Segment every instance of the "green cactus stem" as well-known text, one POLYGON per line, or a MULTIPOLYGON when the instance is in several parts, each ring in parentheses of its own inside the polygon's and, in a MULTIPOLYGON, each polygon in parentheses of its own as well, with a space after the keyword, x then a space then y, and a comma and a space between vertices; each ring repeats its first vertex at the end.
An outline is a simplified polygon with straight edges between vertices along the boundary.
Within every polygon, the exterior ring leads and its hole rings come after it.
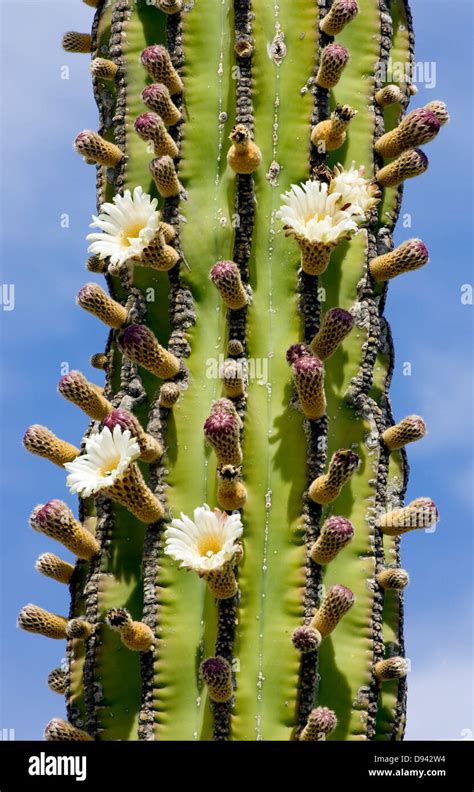
POLYGON ((91 225, 86 269, 104 282, 86 283, 77 296, 78 305, 111 328, 104 350, 92 354, 91 366, 104 374, 104 389, 79 372, 66 373, 58 387, 63 396, 92 420, 74 446, 38 424, 26 431, 25 448, 65 468, 65 483, 80 496, 78 518, 56 496, 32 512, 31 527, 71 549, 78 559, 74 568, 47 551, 37 561, 38 572, 69 585, 71 600, 68 618, 28 605, 19 616, 20 628, 66 641, 66 664, 49 675, 48 685, 66 697, 68 722, 53 718, 46 728, 47 740, 400 740, 404 730, 407 667, 403 635, 403 591, 409 575, 400 565, 400 535, 415 527, 431 527, 438 514, 428 497, 403 507, 408 470, 404 445, 425 435, 423 419, 412 415, 395 424, 388 395, 393 366, 393 345, 384 310, 389 279, 427 263, 427 249, 420 240, 408 240, 393 251, 393 229, 399 213, 404 180, 425 172, 428 158, 418 146, 430 142, 449 117, 440 100, 405 114, 414 88, 385 74, 390 56, 408 67, 414 60, 411 16, 405 0, 321 1, 215 0, 185 4, 177 0, 115 0, 109 4, 86 0, 95 10, 91 34, 66 33, 62 44, 68 53, 90 53, 92 86, 99 110, 98 129, 81 131, 73 144, 87 162, 96 164, 97 207, 91 225))

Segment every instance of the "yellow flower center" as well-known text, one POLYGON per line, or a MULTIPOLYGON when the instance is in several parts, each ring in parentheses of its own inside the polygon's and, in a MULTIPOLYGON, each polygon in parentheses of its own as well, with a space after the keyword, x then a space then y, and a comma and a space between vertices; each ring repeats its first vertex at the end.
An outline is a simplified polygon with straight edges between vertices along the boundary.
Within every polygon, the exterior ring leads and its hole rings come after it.
POLYGON ((118 455, 111 460, 109 460, 97 471, 97 475, 101 477, 105 477, 112 474, 116 469, 120 461, 120 455, 118 455))
POLYGON ((215 554, 221 551, 222 547, 222 541, 220 537, 216 535, 207 535, 199 540, 197 545, 198 551, 201 556, 205 556, 210 557, 215 554))
POLYGON ((138 238, 141 231, 144 227, 143 222, 135 222, 134 224, 129 226, 122 231, 120 235, 120 241, 123 246, 130 246, 129 239, 132 238, 138 238))

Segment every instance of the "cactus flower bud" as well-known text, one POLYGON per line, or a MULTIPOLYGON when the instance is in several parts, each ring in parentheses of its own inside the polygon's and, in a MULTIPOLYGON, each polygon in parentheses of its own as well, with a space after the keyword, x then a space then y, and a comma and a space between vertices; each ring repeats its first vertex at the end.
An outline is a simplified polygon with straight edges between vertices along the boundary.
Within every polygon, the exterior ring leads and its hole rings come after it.
POLYGON ((320 535, 312 547, 310 553, 310 557, 312 561, 320 565, 325 565, 332 561, 341 550, 350 542, 354 535, 354 529, 351 522, 343 517, 333 516, 326 520, 321 529, 320 535))
POLYGON ((313 629, 318 630, 323 639, 333 631, 342 618, 352 607, 355 601, 355 596, 351 590, 337 583, 329 589, 323 599, 322 603, 312 619, 310 625, 313 629))
POLYGON ((49 673, 47 681, 48 687, 51 691, 55 692, 61 695, 64 695, 66 691, 66 675, 64 670, 60 667, 54 669, 49 673))
POLYGON ((401 102, 403 98, 403 94, 400 88, 396 85, 389 84, 385 86, 377 91, 375 95, 375 99, 378 104, 383 107, 397 103, 401 102))
POLYGON ((219 465, 231 465, 240 466, 242 462, 242 454, 240 442, 240 423, 237 417, 228 412, 218 410, 212 412, 205 422, 204 427, 204 433, 206 440, 215 452, 217 459, 219 465))
POLYGON ((24 447, 31 453, 47 459, 57 465, 61 467, 67 462, 73 461, 80 453, 80 449, 59 438, 45 426, 34 424, 27 429, 23 438, 24 447))
POLYGON ((160 10, 168 15, 172 15, 181 12, 184 4, 184 0, 153 0, 152 4, 153 4, 160 10))
POLYGON ((140 57, 144 69, 155 82, 163 84, 167 87, 171 96, 183 92, 183 84, 171 61, 170 55, 167 49, 161 45, 150 45, 143 50, 140 57))
POLYGON ((203 680, 207 686, 210 699, 215 702, 222 703, 229 701, 233 695, 232 672, 230 663, 221 656, 207 658, 201 665, 201 673, 203 680))
POLYGON ((327 89, 332 88, 338 83, 343 71, 349 60, 349 53, 346 48, 336 43, 328 44, 322 51, 319 69, 316 78, 317 85, 327 89))
POLYGON ((150 162, 149 168, 158 191, 162 197, 175 197, 180 194, 181 188, 173 161, 169 155, 165 155, 154 159, 150 162))
POLYGON ((418 108, 407 115, 396 128, 381 136, 377 141, 375 145, 375 149, 377 153, 384 157, 396 157, 406 150, 432 141, 438 133, 441 125, 435 113, 425 108, 418 108))
POLYGON ((352 329, 354 324, 354 320, 351 314, 347 311, 341 308, 332 308, 326 312, 320 330, 311 342, 310 347, 311 352, 324 361, 334 353, 340 344, 352 329))
POLYGON ((305 417, 312 420, 320 419, 326 413, 326 401, 324 391, 324 367, 320 359, 312 355, 303 355, 296 359, 292 366, 297 391, 300 403, 305 417))
POLYGON ((238 362, 232 359, 227 359, 222 366, 220 372, 223 382, 225 396, 229 398, 240 398, 244 393, 244 384, 242 374, 242 367, 238 362))
POLYGON ((379 682, 383 682, 406 677, 408 670, 408 664, 405 658, 401 657, 393 657, 377 662, 374 667, 374 673, 379 682))
POLYGON ((154 152, 157 157, 167 155, 174 159, 178 156, 179 150, 177 145, 167 130, 165 125, 161 117, 155 113, 150 111, 142 114, 136 119, 134 127, 139 137, 146 141, 152 141, 154 148, 154 152))
POLYGON ((90 65, 90 70, 93 76, 97 78, 109 80, 113 80, 117 74, 118 68, 117 64, 110 60, 96 56, 90 65))
POLYGON ((247 499, 247 491, 244 485, 240 480, 241 472, 240 468, 233 465, 223 465, 218 468, 218 480, 217 499, 220 506, 228 511, 242 509, 247 499))
POLYGON ((65 51, 71 53, 92 53, 92 38, 90 34, 73 31, 69 31, 63 35, 62 46, 65 51))
POLYGON ((236 358, 241 357, 244 353, 244 348, 241 342, 237 339, 231 339, 228 341, 227 350, 229 355, 236 358))
POLYGON ((261 163, 262 159, 262 155, 260 149, 251 139, 249 129, 243 124, 238 124, 233 129, 229 137, 231 144, 227 154, 227 161, 232 170, 238 174, 249 174, 255 172, 261 163))
POLYGON ((140 652, 148 652, 154 647, 155 639, 153 632, 149 626, 140 621, 133 621, 129 612, 124 608, 115 608, 108 611, 106 620, 110 627, 118 631, 120 635, 122 643, 130 650, 140 652))
POLYGON ((320 23, 320 30, 329 36, 334 36, 341 32, 347 24, 353 20, 359 11, 357 0, 334 0, 328 12, 323 18, 320 23))
POLYGON ((433 526, 439 521, 439 514, 435 504, 430 498, 421 497, 410 502, 407 506, 390 511, 380 516, 376 523, 384 535, 400 536, 412 530, 423 528, 428 528, 433 526))
POLYGON ((401 590, 407 586, 409 582, 409 576, 405 569, 388 567, 379 572, 376 577, 376 581, 383 589, 396 590, 401 590))
POLYGON ((305 625, 295 629, 292 636, 292 642, 296 649, 303 654, 309 653, 317 650, 321 644, 322 636, 318 630, 310 626, 305 625))
POLYGON ((394 250, 388 253, 376 257, 369 262, 369 269, 371 274, 375 281, 380 282, 387 281, 401 274, 418 269, 425 265, 429 262, 429 253, 425 244, 419 239, 411 239, 406 241, 394 250))
POLYGON ((67 620, 65 617, 56 615, 33 604, 28 604, 22 608, 18 617, 17 623, 20 628, 28 632, 45 636, 54 639, 62 639, 66 638, 66 632, 67 620))
POLYGON ((167 87, 160 83, 153 83, 150 85, 146 86, 141 95, 142 100, 147 107, 161 117, 166 126, 173 126, 182 118, 181 113, 171 99, 170 93, 167 87))
POLYGON ((75 150, 88 161, 107 166, 114 167, 119 163, 124 156, 124 154, 119 147, 100 136, 97 132, 90 130, 84 130, 76 136, 74 143, 75 150))
POLYGON ((248 302, 247 294, 242 283, 239 269, 236 263, 229 260, 217 262, 210 271, 210 278, 212 282, 218 290, 225 304, 228 308, 236 310, 244 307, 248 302))
POLYGON ((377 183, 382 187, 393 187, 399 185, 409 178, 413 178, 425 172, 428 168, 429 162, 427 157, 421 149, 415 148, 404 152, 395 160, 378 171, 376 178, 377 183))
POLYGON ((324 737, 334 731, 337 725, 337 720, 335 712, 325 707, 317 707, 311 711, 306 724, 299 737, 300 741, 318 741, 324 739, 324 737))
POLYGON ((67 622, 66 631, 66 635, 68 639, 86 640, 90 637, 94 630, 93 625, 83 619, 75 618, 67 622))
POLYGON ((106 370, 108 363, 108 356, 104 353, 94 353, 90 358, 90 365, 94 368, 100 370, 106 370))
POLYGON ((81 741, 91 741, 94 739, 86 732, 74 726, 61 718, 54 718, 46 726, 44 734, 44 739, 47 741, 68 742, 81 741))
POLYGON ((81 372, 77 371, 72 371, 62 377, 58 385, 58 390, 61 395, 84 411, 88 416, 95 420, 103 420, 109 412, 113 409, 112 405, 100 392, 97 386, 87 380, 81 372))
POLYGON ((394 450, 402 448, 407 444, 423 438, 426 434, 426 424, 420 416, 415 415, 411 415, 406 417, 401 421, 385 430, 382 435, 382 441, 389 450, 394 450))
POLYGON ((317 477, 312 483, 309 489, 309 495, 312 500, 319 504, 323 505, 332 502, 339 494, 343 486, 350 478, 356 470, 360 460, 358 455, 347 449, 336 451, 330 462, 328 473, 317 477))
POLYGON ((69 563, 63 560, 54 554, 49 552, 46 552, 39 556, 35 564, 36 570, 45 576, 62 583, 69 584, 75 568, 69 563))
POLYGON ((94 315, 111 328, 118 329, 126 323, 128 316, 128 311, 121 304, 109 297, 103 289, 97 283, 89 283, 81 288, 77 296, 77 302, 80 307, 94 315))
POLYGON ((124 353, 130 360, 146 369, 162 379, 168 379, 174 377, 178 372, 180 368, 179 360, 171 353, 161 346, 152 331, 144 325, 130 324, 120 334, 118 341, 124 353))
POLYGON ((425 109, 429 110, 435 114, 441 126, 449 122, 450 118, 448 110, 446 105, 444 102, 437 100, 433 100, 425 105, 425 109))
POLYGON ((347 130, 351 121, 357 112, 348 105, 342 105, 338 104, 329 119, 324 120, 320 122, 313 128, 311 136, 311 141, 319 150, 328 151, 333 151, 338 149, 345 143, 347 135, 347 130))
POLYGON ((95 537, 78 521, 74 517, 73 513, 63 501, 55 499, 43 505, 36 506, 29 518, 30 526, 35 530, 61 543, 79 558, 88 560, 100 552, 100 546, 95 537))
POLYGON ((151 435, 145 432, 137 418, 131 413, 121 409, 113 409, 106 417, 103 422, 103 426, 107 426, 112 433, 115 426, 118 425, 124 430, 129 429, 131 433, 137 440, 140 450, 140 458, 145 462, 152 463, 163 456, 163 449, 160 443, 151 435))
POLYGON ((161 408, 172 409, 178 401, 181 391, 179 385, 173 382, 164 382, 160 389, 159 396, 159 405, 161 408))

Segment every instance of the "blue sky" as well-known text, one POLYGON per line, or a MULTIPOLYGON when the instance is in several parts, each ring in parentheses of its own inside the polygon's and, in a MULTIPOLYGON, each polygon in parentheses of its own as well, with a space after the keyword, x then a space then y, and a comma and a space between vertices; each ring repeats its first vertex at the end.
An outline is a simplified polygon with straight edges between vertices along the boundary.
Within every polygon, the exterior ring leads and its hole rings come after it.
MULTIPOLYGON (((41 422, 75 443, 87 425, 80 412, 55 393, 63 362, 90 375, 89 354, 103 349, 106 331, 75 305, 76 292, 91 277, 84 269, 86 247, 84 238, 94 205, 94 174, 71 149, 76 132, 98 124, 85 59, 61 52, 60 37, 66 29, 88 30, 92 11, 78 0, 32 2, 2 0, 2 97, 4 108, 1 169, 5 186, 1 207, 3 283, 15 285, 15 310, 1 312, 4 383, 2 391, 2 530, 1 535, 2 685, 0 728, 14 728, 18 739, 39 739, 49 717, 62 714, 61 698, 47 689, 46 675, 62 659, 64 644, 30 636, 14 628, 18 610, 29 600, 59 613, 67 608, 66 592, 60 585, 42 578, 33 570, 36 557, 52 545, 30 530, 27 520, 32 507, 53 497, 68 499, 61 470, 24 452, 20 439, 30 423, 41 422), (70 66, 69 80, 61 80, 61 66, 70 66), (60 216, 69 214, 69 229, 60 227, 60 216)), ((436 88, 420 88, 412 108, 437 97, 447 101, 453 120, 426 149, 431 161, 428 173, 406 185, 403 212, 412 214, 412 229, 397 228, 397 242, 412 236, 422 237, 432 253, 429 267, 392 282, 386 309, 395 340, 397 361, 391 393, 396 418, 415 412, 426 419, 430 434, 421 442, 408 447, 411 471, 408 499, 428 495, 436 499, 442 519, 435 533, 414 532, 403 539, 403 564, 410 572, 411 582, 406 595, 406 642, 411 664, 407 737, 414 739, 462 739, 472 735, 473 688, 472 671, 472 572, 473 448, 472 305, 461 304, 461 285, 473 283, 470 241, 472 226, 472 110, 467 87, 471 80, 472 0, 458 0, 448 33, 435 9, 446 10, 444 0, 411 0, 417 33, 417 61, 436 62, 436 88), (403 376, 403 363, 411 362, 412 376, 403 376)), ((100 371, 90 377, 100 383, 100 371)))

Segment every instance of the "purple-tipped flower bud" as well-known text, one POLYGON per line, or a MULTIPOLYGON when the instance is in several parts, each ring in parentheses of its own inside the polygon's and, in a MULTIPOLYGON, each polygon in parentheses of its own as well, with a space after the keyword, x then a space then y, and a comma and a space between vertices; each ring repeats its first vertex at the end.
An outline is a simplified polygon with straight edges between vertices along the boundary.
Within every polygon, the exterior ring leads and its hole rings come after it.
POLYGON ((145 141, 152 141, 154 146, 154 152, 157 157, 165 155, 175 158, 178 156, 179 150, 177 145, 171 136, 167 131, 166 127, 161 117, 155 113, 150 111, 142 114, 136 119, 134 127, 138 135, 145 141))
POLYGON ((308 718, 306 725, 302 731, 299 739, 302 741, 318 741, 324 739, 324 737, 334 731, 337 725, 337 718, 335 712, 325 707, 319 707, 312 710, 308 718))
POLYGON ((409 178, 413 178, 425 172, 428 168, 429 162, 427 157, 421 149, 415 148, 404 152, 396 159, 391 163, 379 170, 376 176, 376 180, 381 187, 393 187, 399 185, 409 178))
POLYGON ((88 560, 100 552, 100 545, 92 534, 79 522, 75 519, 73 513, 63 501, 54 499, 47 503, 36 507, 31 514, 29 521, 32 528, 59 542, 80 558, 88 560))
POLYGON ((303 343, 296 343, 289 347, 286 353, 286 359, 289 365, 293 365, 299 358, 307 356, 311 356, 311 351, 307 345, 303 343))
POLYGON ((429 142, 435 138, 439 131, 441 125, 435 113, 425 108, 418 108, 407 115, 396 128, 381 136, 375 144, 375 148, 378 154, 384 157, 396 157, 406 150, 429 142))
POLYGON ((303 355, 296 359, 292 366, 296 388, 298 393, 299 400, 305 417, 314 420, 321 418, 326 413, 326 401, 324 391, 324 367, 320 359, 312 355, 303 355))
POLYGON ((312 483, 309 489, 309 496, 317 503, 323 505, 333 501, 339 494, 343 485, 349 480, 357 468, 360 460, 359 455, 348 449, 343 449, 335 452, 330 462, 328 473, 317 477, 312 483))
POLYGON ((359 11, 357 0, 334 0, 329 10, 320 23, 320 30, 330 36, 334 36, 341 32, 347 24, 353 20, 359 11))
POLYGON ((162 119, 166 126, 174 126, 182 117, 180 112, 171 99, 170 93, 167 87, 160 83, 155 83, 146 86, 141 95, 142 100, 147 107, 158 114, 162 119))
POLYGON ((228 260, 224 260, 216 263, 212 268, 210 272, 210 278, 212 282, 218 290, 225 304, 228 308, 236 310, 242 308, 247 304, 248 300, 247 294, 242 283, 239 268, 235 262, 228 260))
POLYGON ((325 565, 332 561, 336 556, 351 540, 354 534, 354 529, 352 523, 343 517, 333 516, 326 520, 321 529, 320 535, 312 547, 310 553, 310 558, 316 563, 320 565, 325 565))
POLYGON ((305 625, 295 629, 292 636, 292 642, 296 649, 303 654, 315 651, 318 649, 321 643, 322 637, 318 630, 310 626, 305 625))
POLYGON ((326 46, 321 53, 321 59, 319 69, 316 78, 317 85, 327 89, 332 88, 338 83, 344 69, 349 59, 349 53, 346 48, 336 43, 333 43, 326 46))
POLYGON ((209 697, 215 702, 223 703, 229 701, 233 695, 232 676, 230 663, 221 656, 207 658, 201 665, 201 675, 208 688, 209 697))
POLYGON ((118 330, 127 320, 128 316, 128 312, 121 304, 109 297, 103 289, 97 283, 88 283, 81 288, 77 296, 77 303, 85 310, 93 314, 108 326, 118 330))
POLYGON ((86 413, 87 415, 95 420, 103 420, 112 409, 111 403, 103 396, 100 388, 87 380, 81 372, 77 371, 72 371, 62 377, 58 385, 58 392, 65 398, 73 403, 86 413))
POLYGON ((329 358, 336 350, 340 344, 352 329, 354 324, 354 320, 351 314, 342 308, 337 307, 327 311, 324 317, 320 330, 313 339, 310 345, 310 350, 322 360, 329 358))
POLYGON ((232 465, 239 466, 242 462, 242 453, 240 443, 240 422, 236 414, 222 410, 214 410, 204 423, 204 434, 207 441, 215 452, 217 459, 219 465, 232 465))
POLYGON ((124 155, 120 148, 114 144, 106 140, 97 133, 91 130, 84 130, 76 136, 74 143, 74 147, 77 152, 87 160, 99 164, 114 167, 120 162, 124 155))
POLYGON ((150 162, 149 169, 158 191, 162 197, 175 197, 180 194, 181 188, 173 161, 169 155, 165 155, 154 159, 150 162))
POLYGON ((323 639, 333 631, 341 619, 352 607, 355 601, 355 596, 351 590, 340 584, 336 584, 329 589, 324 597, 319 609, 313 617, 310 626, 319 631, 323 639))
POLYGON ((432 527, 439 521, 439 515, 435 502, 429 498, 421 497, 410 502, 407 506, 387 512, 379 517, 376 523, 382 532, 387 535, 399 536, 413 530, 432 527))
POLYGON ((411 239, 406 241, 394 250, 390 252, 377 257, 371 260, 369 264, 370 272, 375 281, 380 282, 387 281, 401 274, 418 269, 425 265, 429 262, 429 253, 427 248, 421 239, 411 239))
POLYGON ((429 110, 435 114, 441 126, 449 122, 450 118, 448 110, 446 105, 443 101, 435 100, 430 102, 425 105, 425 109, 429 110))
POLYGON ((131 360, 161 378, 166 379, 173 377, 178 373, 180 366, 179 360, 171 353, 162 347, 151 330, 143 325, 131 324, 121 332, 118 342, 126 356, 131 360))
POLYGON ((148 74, 158 83, 164 84, 168 89, 171 95, 180 94, 183 90, 183 84, 177 72, 172 64, 169 52, 163 45, 150 45, 143 50, 141 54, 141 63, 148 74))
POLYGON ((108 427, 112 433, 116 425, 120 426, 124 430, 130 430, 131 434, 136 438, 140 448, 140 458, 146 462, 153 462, 160 458, 163 454, 163 449, 160 443, 151 435, 145 432, 137 418, 133 414, 121 409, 113 409, 106 417, 103 422, 103 426, 108 427))

